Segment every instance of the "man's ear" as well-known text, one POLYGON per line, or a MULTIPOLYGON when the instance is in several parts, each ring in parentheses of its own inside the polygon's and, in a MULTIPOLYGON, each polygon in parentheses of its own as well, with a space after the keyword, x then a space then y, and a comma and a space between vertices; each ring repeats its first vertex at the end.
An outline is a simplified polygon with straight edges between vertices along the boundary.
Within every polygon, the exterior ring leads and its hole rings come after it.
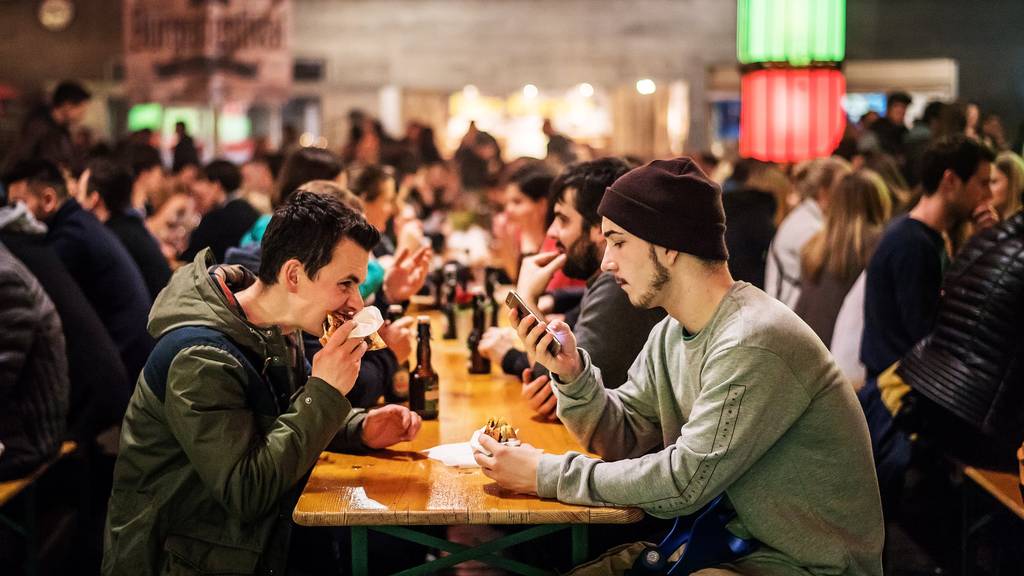
POLYGON ((679 252, 678 251, 666 248, 658 248, 663 251, 664 258, 668 266, 669 267, 674 266, 679 256, 679 252))
POLYGON ((82 196, 82 207, 87 210, 90 211, 94 210, 99 204, 102 201, 98 192, 94 191, 90 192, 86 190, 82 196))
POLYGON ((57 193, 52 187, 46 186, 40 195, 40 204, 45 214, 50 215, 54 214, 57 210, 60 204, 57 193))
POLYGON ((944 171, 940 184, 949 189, 954 189, 960 187, 964 182, 951 168, 944 171))
POLYGON ((607 240, 604 236, 600 225, 597 225, 588 227, 588 233, 590 241, 603 249, 606 246, 607 240))
POLYGON ((286 261, 282 266, 279 272, 278 279, 279 283, 292 293, 297 292, 301 277, 305 276, 304 267, 300 261, 294 258, 286 261))

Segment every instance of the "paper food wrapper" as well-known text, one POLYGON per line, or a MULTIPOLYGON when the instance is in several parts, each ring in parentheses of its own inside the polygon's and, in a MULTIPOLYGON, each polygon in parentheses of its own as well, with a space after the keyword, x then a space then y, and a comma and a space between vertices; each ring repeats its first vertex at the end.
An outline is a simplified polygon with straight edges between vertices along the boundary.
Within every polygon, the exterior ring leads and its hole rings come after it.
MULTIPOLYGON (((439 461, 448 466, 460 468, 479 468, 474 458, 474 453, 478 452, 490 456, 490 452, 484 449, 479 442, 480 435, 484 433, 484 427, 474 432, 469 442, 464 442, 438 445, 423 451, 429 458, 439 461)), ((518 446, 522 443, 517 439, 504 443, 511 446, 518 446)))
POLYGON ((429 458, 439 461, 447 466, 459 468, 479 468, 473 456, 473 450, 470 446, 470 442, 462 442, 460 443, 444 444, 433 447, 423 451, 429 458))
POLYGON ((353 316, 352 321, 356 323, 356 327, 350 332, 349 338, 365 338, 377 332, 383 325, 384 321, 380 311, 376 306, 366 306, 359 312, 353 316))

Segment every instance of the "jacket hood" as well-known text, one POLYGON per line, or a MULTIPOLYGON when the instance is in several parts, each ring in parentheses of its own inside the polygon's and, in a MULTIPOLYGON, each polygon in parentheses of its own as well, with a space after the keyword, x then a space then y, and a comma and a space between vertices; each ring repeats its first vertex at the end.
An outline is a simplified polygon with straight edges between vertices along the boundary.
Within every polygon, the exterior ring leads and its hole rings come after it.
POLYGON ((228 296, 221 287, 222 282, 233 294, 255 283, 255 276, 248 270, 241 266, 216 265, 211 250, 207 248, 199 252, 192 263, 183 266, 174 273, 168 285, 158 296, 150 312, 148 329, 153 338, 158 338, 170 331, 185 326, 205 326, 221 331, 239 345, 257 351, 266 350, 267 341, 281 335, 280 329, 276 327, 258 327, 249 323, 228 300, 228 296))
POLYGON ((37 235, 45 234, 47 231, 47 227, 36 219, 28 209, 24 203, 18 202, 12 206, 0 207, 0 230, 5 230, 10 232, 37 235))

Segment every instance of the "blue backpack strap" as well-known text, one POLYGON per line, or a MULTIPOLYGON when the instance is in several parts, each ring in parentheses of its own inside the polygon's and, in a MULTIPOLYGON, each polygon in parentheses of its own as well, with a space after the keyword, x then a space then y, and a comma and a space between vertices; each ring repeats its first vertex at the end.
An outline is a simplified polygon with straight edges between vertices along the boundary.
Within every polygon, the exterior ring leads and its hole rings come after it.
POLYGON ((166 333, 158 340, 143 369, 145 382, 152 392, 163 402, 165 398, 167 379, 170 366, 176 356, 182 349, 193 346, 206 345, 220 349, 234 357, 245 369, 250 382, 265 382, 260 371, 256 369, 251 359, 225 334, 215 329, 203 326, 186 326, 166 333))
POLYGON ((629 573, 634 575, 653 574, 663 574, 675 576, 685 576, 702 569, 736 560, 756 550, 759 545, 757 540, 739 538, 727 530, 726 526, 736 515, 735 511, 726 507, 723 503, 725 496, 721 494, 693 515, 677 518, 672 528, 658 546, 645 548, 629 573), (685 544, 686 548, 681 556, 673 565, 669 565, 668 558, 685 544))

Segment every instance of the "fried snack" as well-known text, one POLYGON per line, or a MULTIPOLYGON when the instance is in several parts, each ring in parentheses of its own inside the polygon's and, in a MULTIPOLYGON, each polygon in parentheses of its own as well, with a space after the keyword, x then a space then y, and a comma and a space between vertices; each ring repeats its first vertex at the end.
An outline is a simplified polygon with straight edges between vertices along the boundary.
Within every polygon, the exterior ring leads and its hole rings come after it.
MULTIPOLYGON (((326 317, 323 323, 323 335, 319 338, 321 345, 325 345, 336 330, 348 319, 343 316, 335 313, 329 313, 326 317)), ((376 331, 363 339, 368 345, 368 351, 380 350, 386 348, 386 344, 376 331)))
POLYGON ((496 440, 503 443, 513 440, 518 440, 517 431, 508 423, 502 418, 496 418, 490 417, 484 429, 484 433, 496 440))
POLYGON ((323 334, 319 340, 322 346, 325 346, 330 338, 336 330, 344 322, 344 318, 339 315, 332 313, 328 313, 323 323, 323 334))

